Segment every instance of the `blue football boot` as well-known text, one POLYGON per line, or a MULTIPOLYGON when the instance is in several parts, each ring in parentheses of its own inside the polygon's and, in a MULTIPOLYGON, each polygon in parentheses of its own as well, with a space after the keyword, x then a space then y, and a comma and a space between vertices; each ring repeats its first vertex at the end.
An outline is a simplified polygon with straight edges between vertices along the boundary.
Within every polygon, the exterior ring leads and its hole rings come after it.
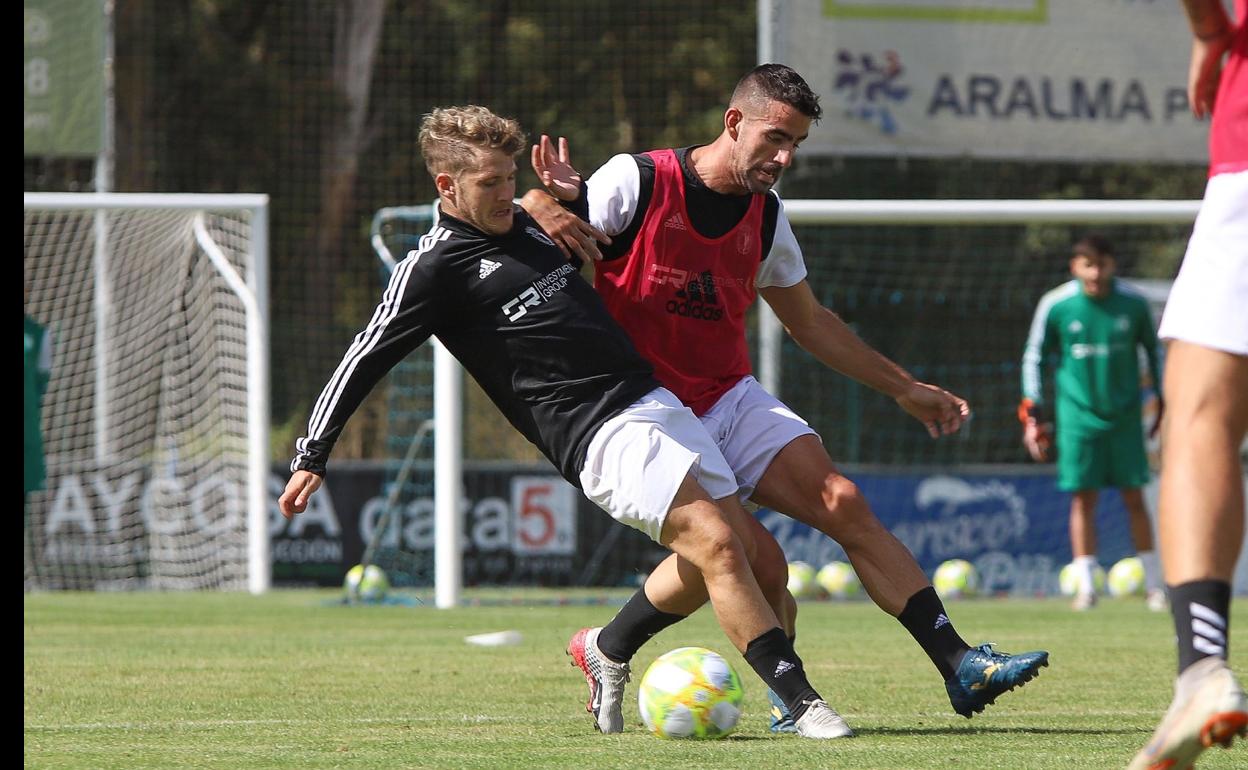
POLYGON ((1045 651, 1036 651, 1013 655, 993 651, 991 642, 971 649, 963 658, 954 675, 946 680, 946 687, 952 706, 956 713, 969 718, 994 702, 999 695, 1022 685, 1038 675, 1040 668, 1048 665, 1049 652, 1045 651))
POLYGON ((787 707, 775 692, 769 688, 767 692, 770 705, 770 731, 774 733, 797 733, 797 727, 787 707))

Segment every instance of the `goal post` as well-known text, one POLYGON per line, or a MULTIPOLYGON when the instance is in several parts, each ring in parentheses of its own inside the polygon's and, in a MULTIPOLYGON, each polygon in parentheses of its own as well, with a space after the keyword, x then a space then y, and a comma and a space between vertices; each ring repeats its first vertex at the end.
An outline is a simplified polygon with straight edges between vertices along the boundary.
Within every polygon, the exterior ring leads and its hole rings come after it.
POLYGON ((25 193, 24 198, 24 314, 48 333, 53 363, 39 415, 47 480, 25 500, 24 581, 27 589, 202 589, 266 591, 271 583, 268 538, 268 195, 25 193))

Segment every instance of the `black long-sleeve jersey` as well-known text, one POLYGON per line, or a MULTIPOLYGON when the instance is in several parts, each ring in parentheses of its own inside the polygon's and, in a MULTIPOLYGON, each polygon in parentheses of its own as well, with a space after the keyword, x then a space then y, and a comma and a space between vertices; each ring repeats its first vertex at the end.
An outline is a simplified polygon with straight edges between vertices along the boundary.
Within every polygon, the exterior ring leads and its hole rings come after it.
POLYGON ((576 487, 588 445, 599 426, 659 385, 652 370, 609 314, 599 296, 530 217, 518 208, 511 232, 495 237, 445 214, 397 267, 367 327, 357 336, 318 399, 309 423, 308 436, 298 439, 292 470, 306 470, 323 475, 330 452, 346 421, 385 373, 434 334, 483 388, 513 426, 541 450, 576 487))

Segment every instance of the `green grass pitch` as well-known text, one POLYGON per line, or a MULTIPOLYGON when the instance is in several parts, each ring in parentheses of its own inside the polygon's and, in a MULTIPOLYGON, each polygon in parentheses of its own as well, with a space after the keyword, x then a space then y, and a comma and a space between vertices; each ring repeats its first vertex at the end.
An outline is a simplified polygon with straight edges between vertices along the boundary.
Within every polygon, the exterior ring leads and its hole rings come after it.
MULTIPOLYGON (((24 596, 24 760, 27 768, 749 768, 1122 768, 1147 737, 1169 699, 1174 663, 1170 615, 1147 613, 1141 601, 1107 600, 1094 612, 1075 614, 1058 600, 983 600, 950 603, 951 616, 968 642, 996 641, 1007 652, 1044 647, 1052 652, 1051 666, 1037 679, 969 721, 953 715, 935 670, 900 625, 871 605, 808 602, 800 606, 798 648, 813 682, 858 732, 856 739, 826 743, 767 733, 765 692, 704 610, 645 646, 635 662, 623 736, 596 735, 584 710, 585 682, 563 653, 567 638, 578 626, 603 624, 615 611, 614 606, 480 606, 442 612, 427 606, 333 607, 330 592, 280 591, 261 597, 225 594, 32 594, 24 596), (716 648, 738 668, 746 685, 745 714, 735 735, 718 742, 668 742, 645 733, 637 713, 635 682, 657 654, 689 643, 716 648), (514 628, 524 635, 519 647, 480 648, 464 644, 465 635, 514 628)), ((1241 679, 1248 678, 1248 600, 1233 605, 1232 656, 1241 679)), ((1248 751, 1240 741, 1232 750, 1213 749, 1201 758, 1200 770, 1248 767, 1248 751)))

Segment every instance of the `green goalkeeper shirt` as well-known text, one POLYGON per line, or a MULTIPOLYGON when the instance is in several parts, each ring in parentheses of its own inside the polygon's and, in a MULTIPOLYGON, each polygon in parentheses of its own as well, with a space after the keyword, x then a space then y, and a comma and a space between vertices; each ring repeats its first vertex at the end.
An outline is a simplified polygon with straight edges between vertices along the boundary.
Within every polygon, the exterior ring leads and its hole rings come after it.
POLYGON ((1138 348, 1143 348, 1154 383, 1160 384, 1160 365, 1157 338, 1147 300, 1113 279, 1109 293, 1103 298, 1088 297, 1077 280, 1072 280, 1046 293, 1037 305, 1023 357, 1022 394, 1038 405, 1044 405, 1044 377, 1053 366, 1058 429, 1086 433, 1105 431, 1128 420, 1140 420, 1141 396, 1138 348))

